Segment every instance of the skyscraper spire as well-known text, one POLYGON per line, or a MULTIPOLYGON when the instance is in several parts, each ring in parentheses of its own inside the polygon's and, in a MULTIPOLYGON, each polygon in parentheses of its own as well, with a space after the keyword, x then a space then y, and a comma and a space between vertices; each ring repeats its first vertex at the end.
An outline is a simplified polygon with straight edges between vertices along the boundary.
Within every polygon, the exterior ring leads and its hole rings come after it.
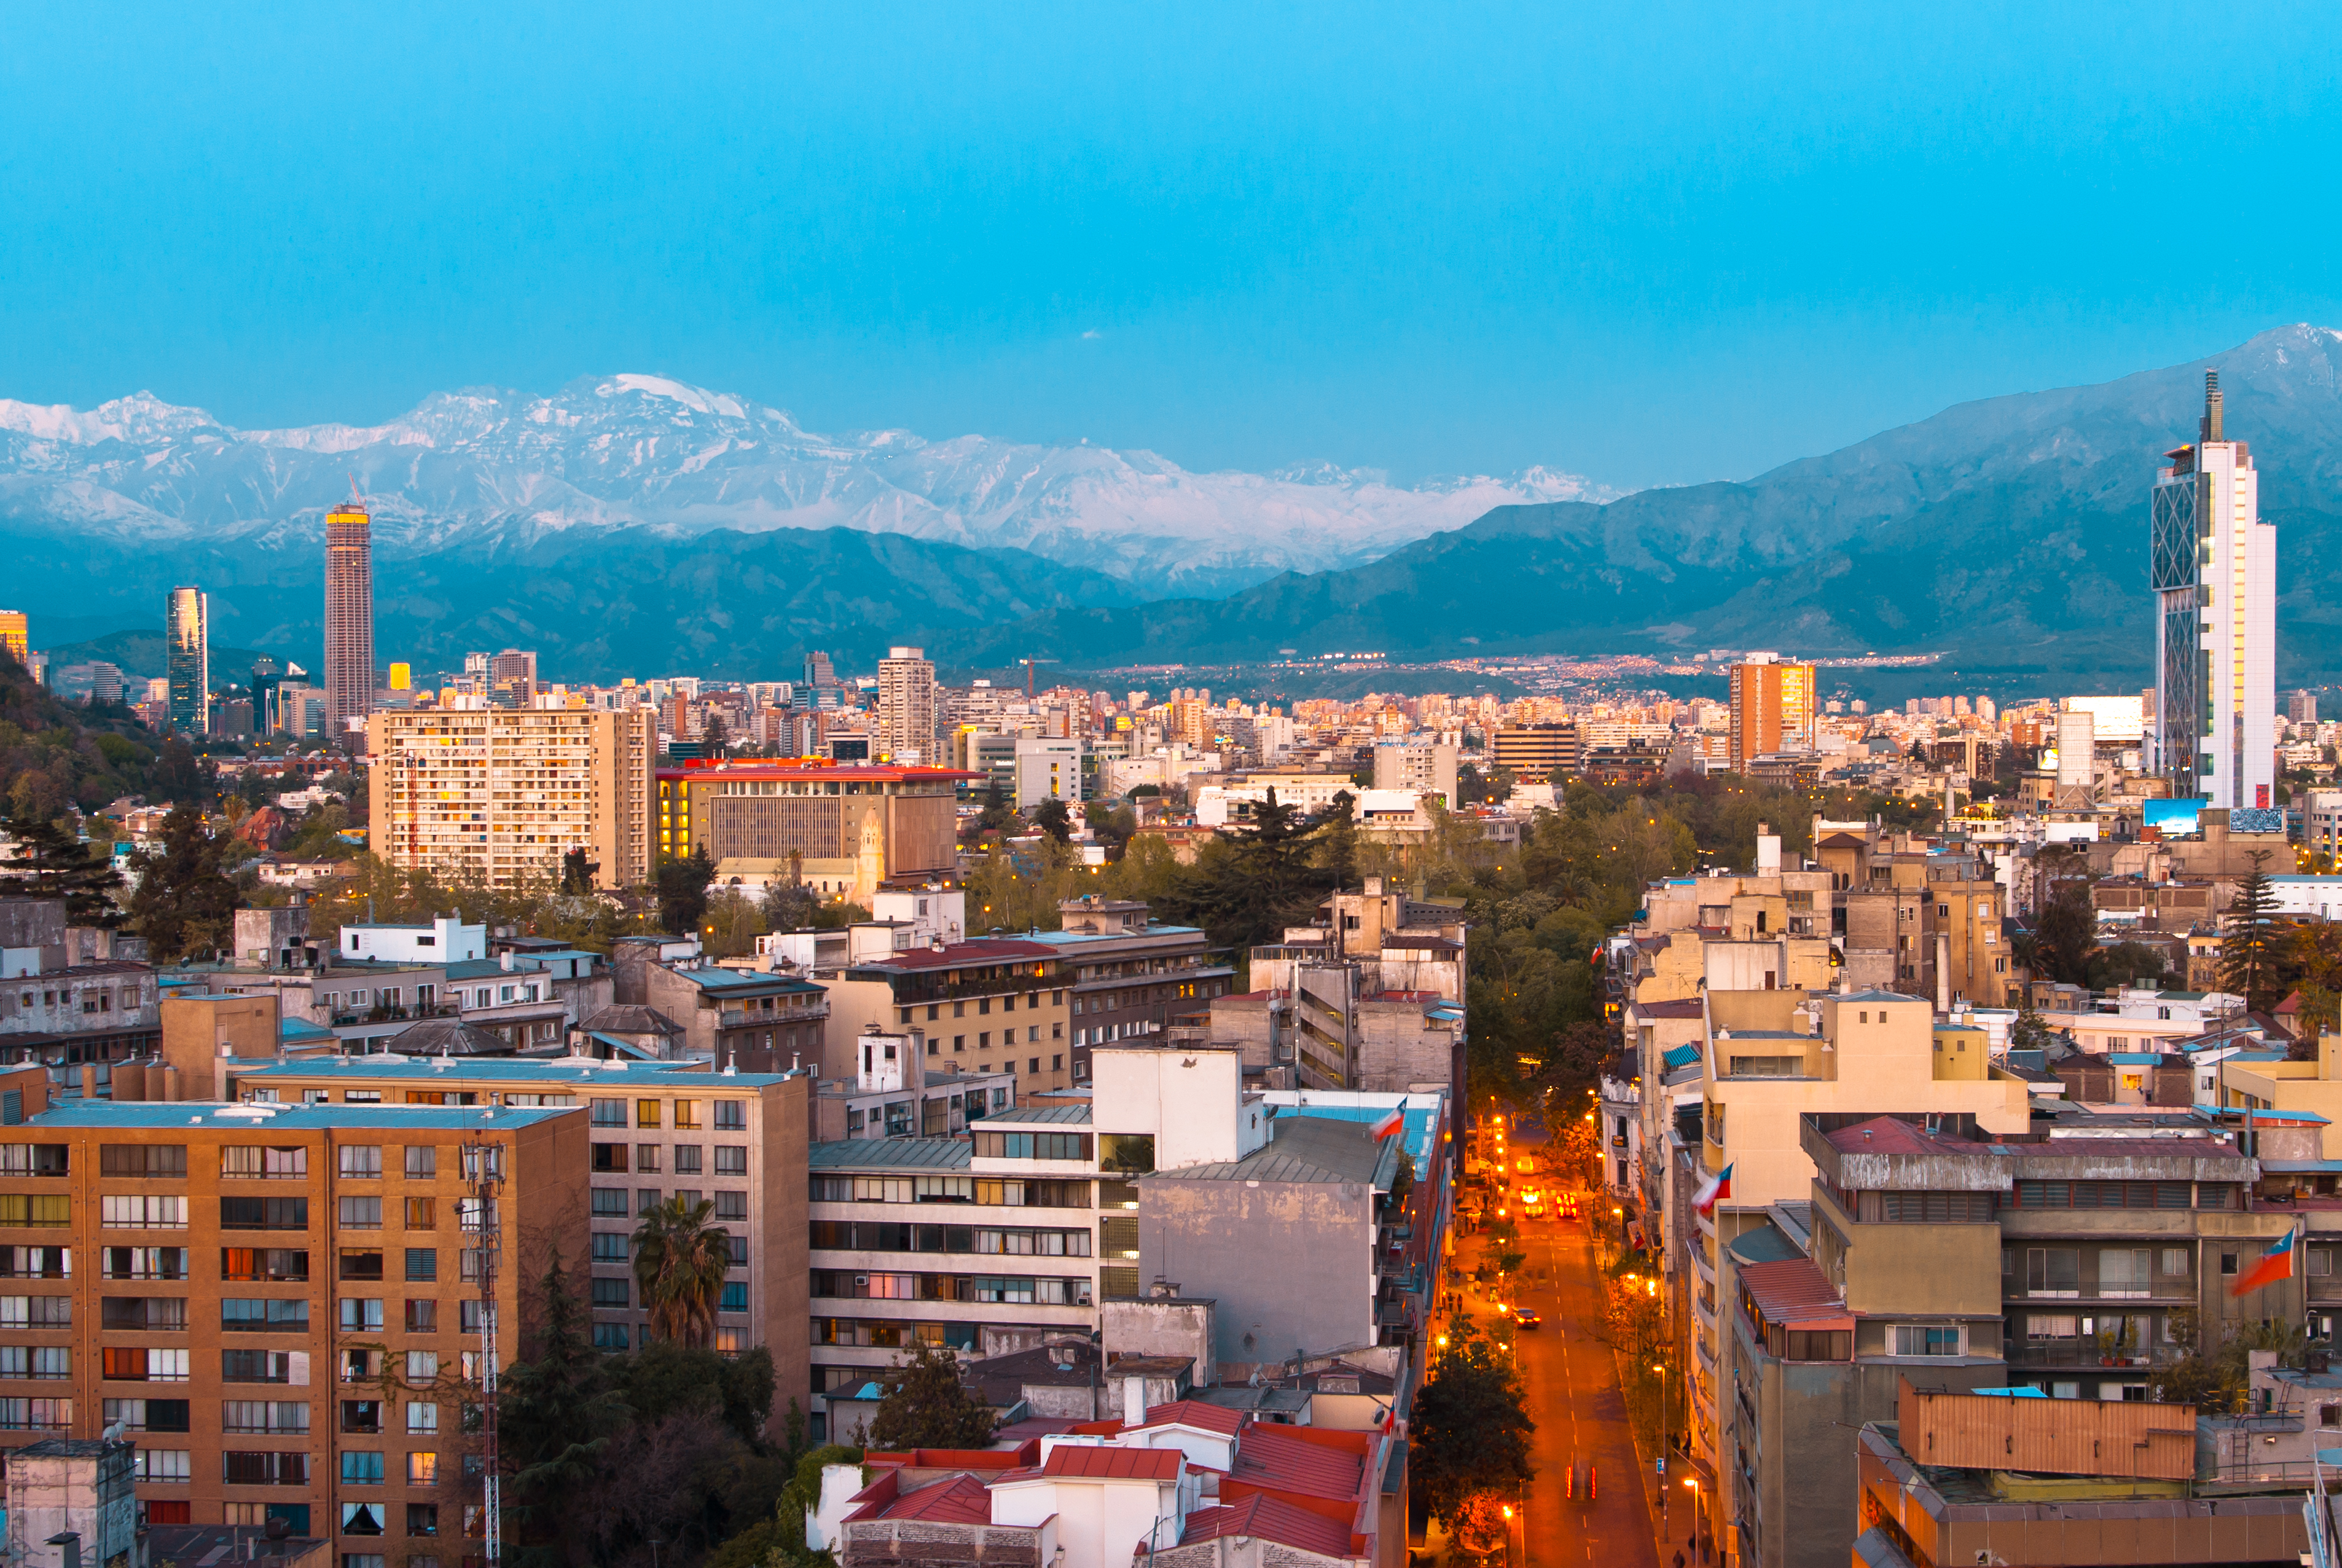
POLYGON ((2217 371, 2207 371, 2198 445, 2176 449, 2156 482, 2151 499, 2150 585, 2157 604, 2156 766, 2177 798, 2202 798, 2212 809, 2267 809, 2273 804, 2275 725, 2274 654, 2276 528, 2257 516, 2257 474, 2247 443, 2226 438, 2217 371))

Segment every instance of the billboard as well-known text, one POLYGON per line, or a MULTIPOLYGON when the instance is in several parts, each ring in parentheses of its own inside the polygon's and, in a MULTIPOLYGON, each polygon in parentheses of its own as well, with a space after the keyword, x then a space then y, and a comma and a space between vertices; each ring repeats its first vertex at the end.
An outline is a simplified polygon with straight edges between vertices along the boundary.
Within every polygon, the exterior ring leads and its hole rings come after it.
POLYGON ((2158 832, 2164 837, 2194 835, 2200 832, 2200 813, 2209 804, 2207 796, 2174 799, 2149 800, 2144 803, 2143 826, 2158 832))

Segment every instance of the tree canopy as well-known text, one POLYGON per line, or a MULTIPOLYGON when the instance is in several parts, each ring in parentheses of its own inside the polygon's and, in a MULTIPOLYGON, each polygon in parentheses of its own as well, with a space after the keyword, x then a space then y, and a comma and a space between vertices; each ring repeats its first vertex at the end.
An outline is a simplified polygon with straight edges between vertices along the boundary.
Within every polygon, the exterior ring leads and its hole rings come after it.
POLYGON ((1466 1500, 1483 1490, 1508 1491, 1534 1477, 1528 1442, 1536 1425, 1527 1413, 1523 1388, 1516 1366, 1465 1316, 1452 1320, 1449 1345, 1434 1361, 1416 1402, 1409 1429, 1411 1485, 1435 1515, 1450 1522, 1457 1518, 1466 1500))
POLYGON ((958 1359, 949 1348, 921 1344, 878 1378, 885 1392, 866 1433, 873 1449, 903 1450, 920 1448, 982 1448, 989 1443, 996 1423, 992 1409, 961 1383, 958 1359))

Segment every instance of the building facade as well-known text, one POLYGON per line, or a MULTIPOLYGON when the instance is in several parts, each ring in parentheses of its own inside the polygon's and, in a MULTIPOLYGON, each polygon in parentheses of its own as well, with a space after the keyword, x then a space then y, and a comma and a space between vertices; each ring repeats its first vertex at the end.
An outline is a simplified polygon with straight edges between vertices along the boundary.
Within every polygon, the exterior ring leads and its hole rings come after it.
POLYGON ((1746 772, 1756 757, 1786 752, 1809 752, 1814 747, 1814 722, 1817 710, 1814 665, 1779 662, 1767 655, 1753 655, 1746 662, 1729 667, 1730 711, 1727 754, 1733 771, 1746 772))
POLYGON ((405 870, 429 870, 449 880, 474 878, 501 888, 534 877, 559 880, 567 853, 585 850, 597 887, 620 888, 643 884, 650 879, 653 764, 656 743, 652 714, 646 709, 495 708, 482 705, 378 713, 369 720, 371 847, 391 864, 405 870))
POLYGON ((2206 406, 2197 444, 2171 450, 2152 491, 2150 565, 2157 615, 2156 763, 2176 798, 2203 798, 2215 808, 2269 808, 2274 780, 2275 712, 2276 528, 2257 515, 2257 477, 2247 444, 2225 438, 2217 372, 2207 372, 2206 406))
POLYGON ((199 736, 210 731, 210 690, 208 674, 208 594, 195 586, 172 588, 166 597, 166 677, 168 684, 167 713, 171 728, 199 736))
POLYGON ((350 720, 365 718, 373 710, 375 679, 369 512, 355 501, 328 514, 325 590, 325 726, 329 745, 345 745, 350 720))
POLYGON ((702 847, 717 864, 719 878, 793 874, 806 885, 876 882, 953 872, 956 865, 956 791, 968 774, 946 768, 878 765, 855 766, 796 758, 788 761, 722 761, 657 770, 652 834, 656 854, 682 857, 702 847))
POLYGON ((879 662, 875 760, 907 765, 932 764, 936 757, 936 688, 934 665, 918 647, 896 646, 879 662))
POLYGON ((459 1112, 435 1107, 42 1104, 44 1086, 20 1073, 28 1115, 6 1130, 0 1174, 0 1256, 9 1266, 0 1320, 0 1446, 58 1437, 90 1439, 116 1423, 137 1447, 135 1497, 148 1523, 259 1526, 274 1520, 350 1553, 460 1558, 477 1520, 476 1446, 463 1413, 477 1393, 482 1255, 492 1256, 500 1358, 518 1354, 522 1279, 552 1246, 568 1254, 584 1245, 586 1127, 576 1114, 530 1108, 459 1112), (482 1211, 472 1178, 482 1171, 496 1181, 482 1211))

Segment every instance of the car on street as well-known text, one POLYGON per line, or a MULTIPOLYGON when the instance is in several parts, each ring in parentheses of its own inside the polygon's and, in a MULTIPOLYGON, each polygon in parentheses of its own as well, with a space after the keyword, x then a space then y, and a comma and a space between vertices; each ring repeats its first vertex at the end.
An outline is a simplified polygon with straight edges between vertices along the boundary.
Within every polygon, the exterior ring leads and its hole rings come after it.
POLYGON ((1536 1330, 1541 1326, 1541 1315, 1536 1310, 1526 1307, 1516 1307, 1510 1314, 1517 1327, 1524 1330, 1536 1330))

